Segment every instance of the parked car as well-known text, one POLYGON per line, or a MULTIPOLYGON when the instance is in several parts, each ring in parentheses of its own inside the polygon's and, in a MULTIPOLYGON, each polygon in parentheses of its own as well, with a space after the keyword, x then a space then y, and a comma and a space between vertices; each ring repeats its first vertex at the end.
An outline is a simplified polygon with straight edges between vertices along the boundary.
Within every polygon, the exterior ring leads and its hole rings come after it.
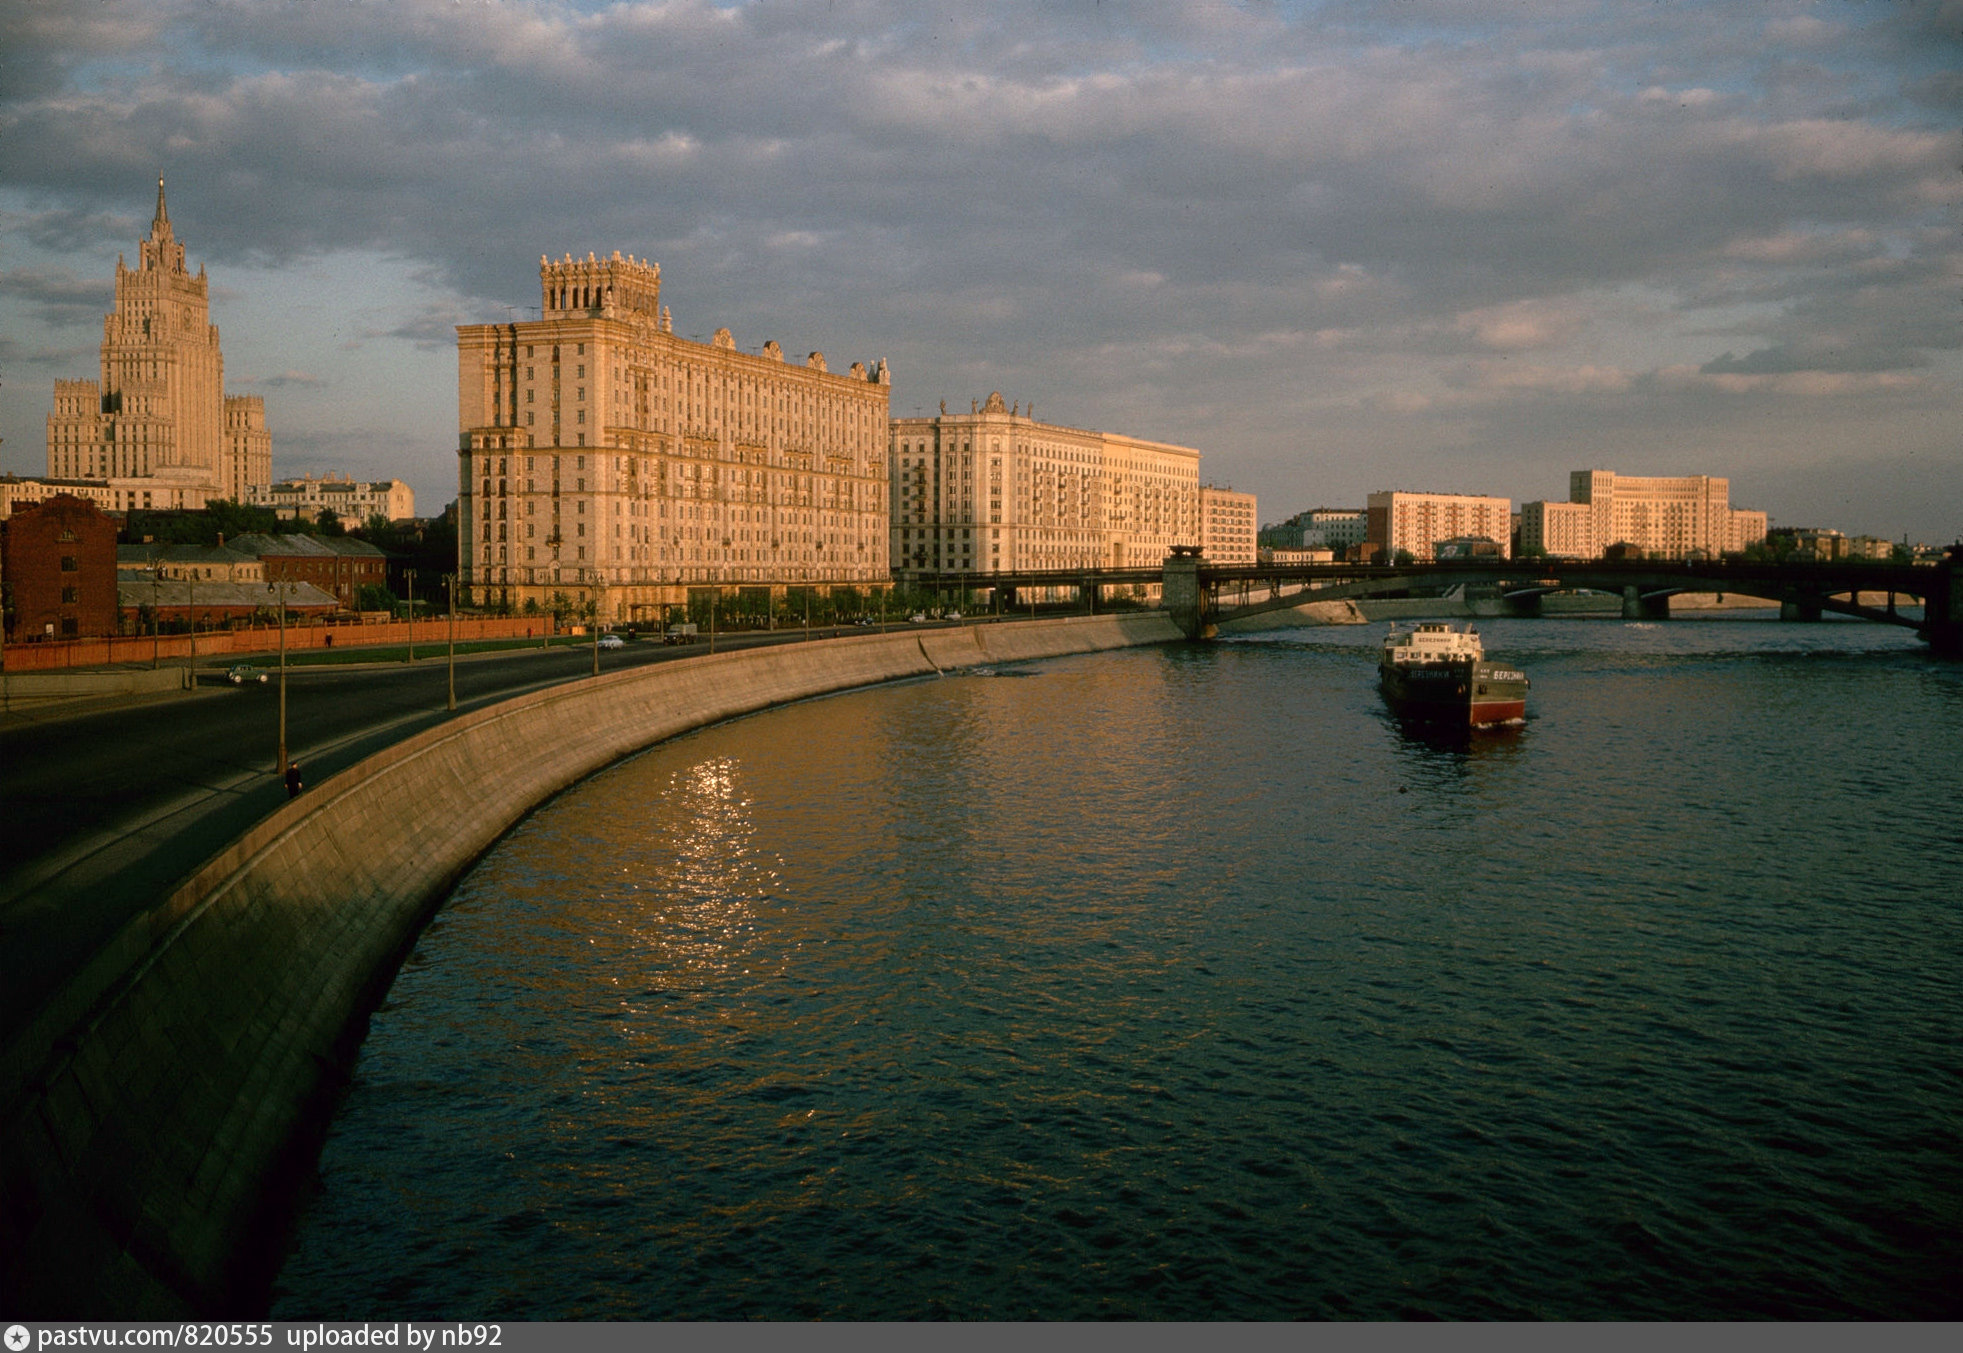
POLYGON ((231 667, 226 674, 226 678, 231 684, 240 685, 250 682, 267 683, 268 674, 249 664, 239 664, 231 667))
POLYGON ((623 638, 616 634, 604 634, 597 641, 597 646, 604 650, 614 650, 624 648, 625 644, 623 638))
POLYGON ((928 623, 929 617, 923 612, 916 612, 909 617, 910 623, 928 623))

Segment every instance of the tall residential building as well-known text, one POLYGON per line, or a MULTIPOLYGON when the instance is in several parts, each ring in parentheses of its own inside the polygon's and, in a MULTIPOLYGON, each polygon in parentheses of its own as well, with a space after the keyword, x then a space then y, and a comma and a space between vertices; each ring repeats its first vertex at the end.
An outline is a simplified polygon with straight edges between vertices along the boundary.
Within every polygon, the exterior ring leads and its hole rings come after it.
POLYGON ((1571 472, 1569 502, 1532 502, 1522 505, 1520 546, 1523 552, 1542 552, 1553 557, 1596 558, 1614 544, 1633 545, 1652 557, 1672 559, 1737 552, 1764 537, 1768 520, 1763 512, 1730 508, 1728 479, 1708 476, 1650 477, 1627 476, 1603 469, 1571 472))
POLYGON ((947 413, 944 401, 939 416, 892 420, 888 441, 893 492, 889 543, 895 569, 977 573, 1159 564, 1176 544, 1196 544, 1202 535, 1197 450, 1111 433, 1041 423, 995 392, 964 415, 947 413))
POLYGON ((305 476, 280 482, 256 491, 251 501, 253 505, 271 508, 277 516, 288 519, 316 520, 323 510, 332 510, 345 525, 360 525, 377 514, 392 522, 415 517, 413 489, 399 478, 385 481, 354 481, 342 476, 331 474, 321 477, 305 476))
POLYGON ((202 508, 208 499, 248 500, 252 490, 271 481, 271 444, 260 397, 225 397, 219 331, 208 319, 208 282, 202 265, 195 277, 186 271, 184 246, 174 238, 161 177, 150 235, 139 243, 139 266, 131 271, 119 255, 115 277, 115 309, 105 317, 99 380, 57 380, 47 428, 48 476, 106 484, 107 507, 120 512, 132 508, 202 508))
POLYGON ((1222 564, 1241 563, 1251 564, 1257 562, 1257 501, 1255 495, 1205 484, 1200 491, 1202 553, 1209 562, 1222 564))
POLYGON ((1408 551, 1417 561, 1428 562, 1436 558, 1436 545, 1447 540, 1478 537, 1494 541, 1504 553, 1512 537, 1511 499, 1481 496, 1395 491, 1368 494, 1366 505, 1366 542, 1393 560, 1400 551, 1408 551))
POLYGON ((685 602, 690 586, 765 584, 863 585, 887 580, 887 464, 883 453, 891 379, 884 360, 834 375, 821 352, 793 365, 773 340, 755 354, 740 351, 726 328, 706 344, 678 339, 659 300, 660 267, 616 252, 607 258, 540 260, 541 319, 459 327, 460 530, 463 586, 473 604, 550 605, 556 593, 594 603, 611 618, 659 617, 662 605, 685 602))

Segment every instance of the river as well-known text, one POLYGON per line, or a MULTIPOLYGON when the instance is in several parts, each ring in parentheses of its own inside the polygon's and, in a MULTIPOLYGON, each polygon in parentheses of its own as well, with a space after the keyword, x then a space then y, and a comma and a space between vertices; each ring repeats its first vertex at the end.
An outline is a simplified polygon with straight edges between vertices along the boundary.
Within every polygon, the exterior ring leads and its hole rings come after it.
POLYGON ((1485 621, 1487 651, 1532 675, 1527 725, 1462 742, 1412 735, 1387 717, 1373 686, 1381 624, 1062 659, 851 693, 700 730, 617 765, 534 812, 460 882, 377 1011, 275 1291, 278 1318, 1686 1318, 1963 1317, 1963 664, 1937 662, 1905 631, 1844 621, 1800 626, 1737 614, 1642 625, 1610 620, 1485 621))

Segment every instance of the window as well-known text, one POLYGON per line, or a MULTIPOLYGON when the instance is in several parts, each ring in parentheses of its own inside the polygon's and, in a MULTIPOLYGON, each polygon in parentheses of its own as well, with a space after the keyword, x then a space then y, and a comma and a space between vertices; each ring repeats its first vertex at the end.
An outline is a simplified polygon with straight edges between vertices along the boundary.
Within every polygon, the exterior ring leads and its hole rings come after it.
POLYGON ((76 556, 62 556, 60 562, 60 572, 78 572, 78 560, 76 556))
POLYGON ((62 587, 61 600, 63 604, 73 605, 79 602, 79 588, 73 585, 62 587))

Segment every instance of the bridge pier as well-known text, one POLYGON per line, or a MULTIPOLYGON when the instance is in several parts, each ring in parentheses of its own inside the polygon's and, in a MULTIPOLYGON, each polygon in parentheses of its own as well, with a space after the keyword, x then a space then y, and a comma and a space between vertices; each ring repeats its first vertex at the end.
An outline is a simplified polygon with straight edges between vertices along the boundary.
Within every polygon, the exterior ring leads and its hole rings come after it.
POLYGON ((1622 590, 1622 618, 1626 620, 1666 620, 1670 618, 1669 597, 1668 592, 1644 597, 1639 587, 1627 584, 1622 590))
POLYGON ((1780 604, 1780 617, 1781 621, 1811 623, 1821 621, 1823 612, 1821 607, 1816 603, 1788 600, 1783 600, 1780 604))
POLYGON ((1216 632, 1209 616, 1205 593, 1199 579, 1200 556, 1197 550, 1189 552, 1177 548, 1165 561, 1162 583, 1162 607, 1188 640, 1203 640, 1212 638, 1216 632))
POLYGON ((1936 571, 1936 576, 1924 597, 1924 621, 1920 631, 1935 653, 1948 657, 1963 658, 1963 544, 1951 547, 1936 571))
POLYGON ((1503 597, 1504 614, 1516 618, 1540 618, 1543 614, 1543 593, 1535 592, 1503 597))

